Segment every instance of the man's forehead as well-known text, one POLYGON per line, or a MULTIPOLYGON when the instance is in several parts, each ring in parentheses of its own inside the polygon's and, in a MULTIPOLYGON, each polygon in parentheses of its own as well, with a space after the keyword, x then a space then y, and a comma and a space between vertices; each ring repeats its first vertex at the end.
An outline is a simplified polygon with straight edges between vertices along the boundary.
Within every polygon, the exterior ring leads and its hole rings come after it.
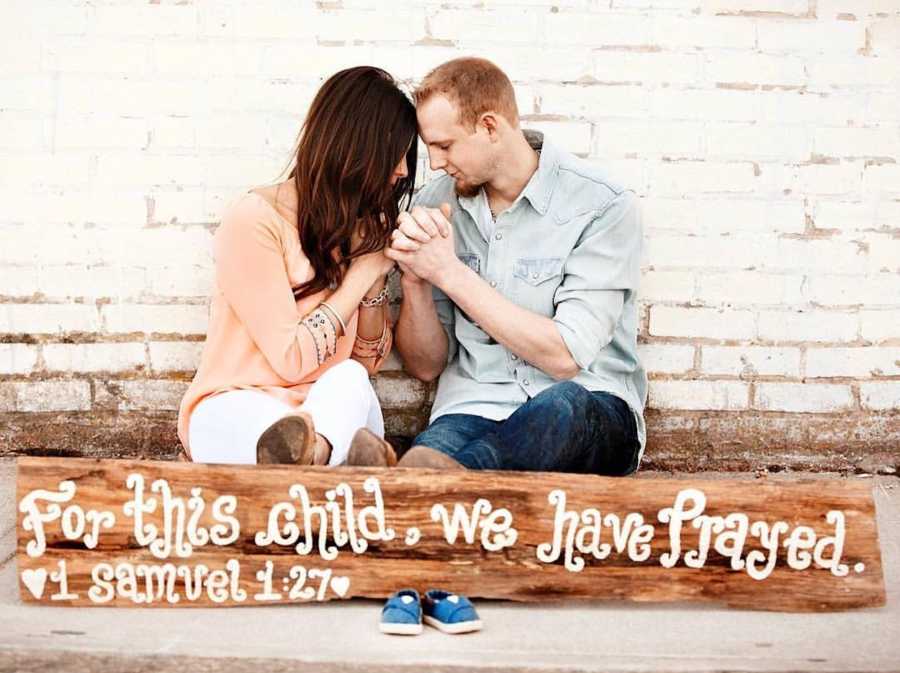
POLYGON ((442 95, 436 94, 417 106, 417 119, 421 135, 427 143, 440 142, 457 137, 462 129, 458 122, 458 112, 455 105, 442 95))

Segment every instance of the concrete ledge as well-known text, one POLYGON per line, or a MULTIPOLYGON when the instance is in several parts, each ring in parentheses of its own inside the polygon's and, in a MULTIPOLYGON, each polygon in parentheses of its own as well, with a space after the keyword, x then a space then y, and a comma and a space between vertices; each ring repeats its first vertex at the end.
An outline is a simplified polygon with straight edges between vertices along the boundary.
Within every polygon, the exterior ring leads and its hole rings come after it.
MULTIPOLYGON (((900 469, 900 413, 868 414, 861 418, 850 414, 794 414, 751 412, 687 412, 650 410, 646 414, 649 438, 642 469, 653 471, 697 472, 702 471, 801 471, 881 474, 897 474, 900 469)), ((123 458, 174 459, 181 448, 176 433, 176 411, 91 411, 0 413, 0 456, 45 455, 123 458)), ((427 387, 407 390, 408 399, 379 387, 389 438, 401 452, 427 422, 430 399, 427 387)))
MULTIPOLYGON (((376 627, 381 602, 361 600, 315 605, 228 609, 77 609, 22 605, 18 598, 15 552, 15 460, 0 460, 0 666, 0 671, 26 670, 83 671, 157 671, 206 670, 321 672, 372 671, 660 671, 699 672, 724 671, 900 671, 900 479, 872 477, 887 589, 886 607, 852 612, 799 615, 730 610, 684 604, 653 605, 610 602, 566 602, 533 606, 481 600, 478 606, 486 625, 482 632, 465 636, 446 636, 432 629, 415 638, 381 636, 376 627)), ((771 475, 768 479, 794 479, 793 475, 771 475)), ((705 473, 702 478, 737 476, 705 473)), ((815 477, 841 479, 832 474, 815 477)))

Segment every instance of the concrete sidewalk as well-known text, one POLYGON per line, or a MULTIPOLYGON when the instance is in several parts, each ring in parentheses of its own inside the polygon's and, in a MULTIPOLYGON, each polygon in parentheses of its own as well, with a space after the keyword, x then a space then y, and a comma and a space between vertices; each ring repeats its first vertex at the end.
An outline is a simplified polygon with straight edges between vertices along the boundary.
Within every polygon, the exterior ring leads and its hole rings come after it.
MULTIPOLYGON (((40 670, 67 671, 254 671, 455 671, 459 670, 592 671, 900 671, 900 479, 888 477, 873 478, 887 595, 886 607, 845 613, 787 614, 730 610, 683 604, 650 605, 597 602, 522 605, 496 601, 477 602, 486 629, 466 636, 448 636, 428 628, 422 636, 402 638, 381 635, 376 628, 381 602, 361 600, 313 605, 228 609, 82 609, 26 606, 19 602, 15 556, 15 461, 7 458, 0 465, 0 671, 40 670)), ((704 474, 697 478, 747 476, 704 474)), ((645 473, 637 478, 662 477, 657 473, 645 473)), ((791 475, 772 475, 768 479, 790 479, 791 475)))

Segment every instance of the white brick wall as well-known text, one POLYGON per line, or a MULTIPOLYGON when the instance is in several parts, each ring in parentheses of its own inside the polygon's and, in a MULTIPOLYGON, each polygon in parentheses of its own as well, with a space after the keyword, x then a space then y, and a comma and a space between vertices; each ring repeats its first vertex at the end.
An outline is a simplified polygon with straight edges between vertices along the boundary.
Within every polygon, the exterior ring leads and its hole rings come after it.
MULTIPOLYGON (((102 396, 91 381, 120 378, 120 411, 174 410, 202 349, 213 270, 210 242, 222 205, 241 190, 278 179, 304 114, 321 80, 339 68, 362 63, 380 64, 408 85, 440 62, 464 53, 491 57, 513 77, 525 126, 539 128, 637 191, 643 201, 646 247, 643 257, 641 355, 651 377, 651 406, 662 410, 765 411, 808 413, 882 412, 900 407, 900 31, 900 5, 894 0, 614 0, 610 2, 506 1, 488 3, 244 1, 6 0, 0 28, 0 411, 87 411, 102 396)), ((381 384, 396 407, 406 398, 394 381, 381 384)))

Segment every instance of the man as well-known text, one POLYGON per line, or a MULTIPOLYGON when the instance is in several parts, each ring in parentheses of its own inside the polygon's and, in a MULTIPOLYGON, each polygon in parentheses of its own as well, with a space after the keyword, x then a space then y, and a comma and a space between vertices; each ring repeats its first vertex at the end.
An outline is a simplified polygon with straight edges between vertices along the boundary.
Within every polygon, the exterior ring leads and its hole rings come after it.
POLYGON ((513 87, 502 70, 484 59, 460 58, 432 70, 415 94, 420 135, 427 146, 431 168, 447 172, 421 189, 412 212, 400 215, 388 254, 402 268, 403 301, 394 340, 408 372, 426 382, 441 376, 428 428, 417 437, 399 465, 452 468, 540 470, 626 475, 636 470, 646 442, 643 409, 647 392, 646 374, 635 353, 638 322, 636 302, 642 235, 636 195, 608 179, 605 173, 544 140, 541 134, 520 130, 513 87))

